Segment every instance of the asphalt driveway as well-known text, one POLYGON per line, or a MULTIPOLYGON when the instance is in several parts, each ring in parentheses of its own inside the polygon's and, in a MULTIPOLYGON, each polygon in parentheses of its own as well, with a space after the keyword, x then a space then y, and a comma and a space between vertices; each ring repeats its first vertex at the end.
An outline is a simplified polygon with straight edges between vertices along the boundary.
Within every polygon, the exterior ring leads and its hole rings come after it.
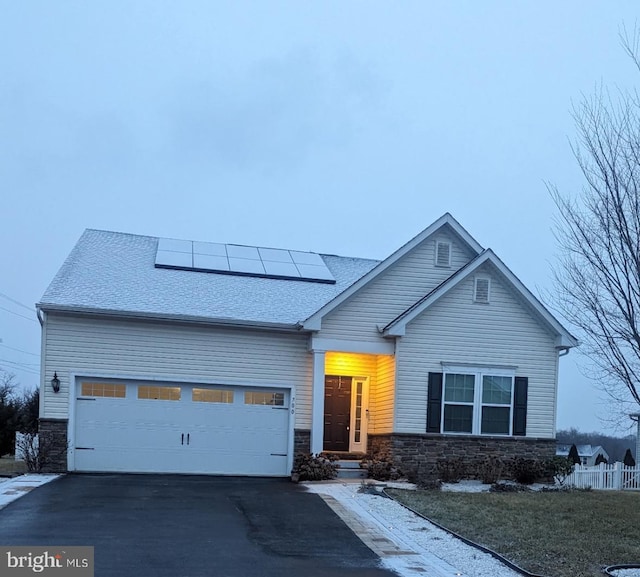
POLYGON ((95 547, 95 576, 102 577, 136 575, 142 577, 280 577, 284 575, 370 577, 389 577, 396 574, 378 567, 378 557, 367 548, 319 497, 286 480, 165 475, 69 475, 43 486, 0 510, 0 545, 91 545, 95 547))

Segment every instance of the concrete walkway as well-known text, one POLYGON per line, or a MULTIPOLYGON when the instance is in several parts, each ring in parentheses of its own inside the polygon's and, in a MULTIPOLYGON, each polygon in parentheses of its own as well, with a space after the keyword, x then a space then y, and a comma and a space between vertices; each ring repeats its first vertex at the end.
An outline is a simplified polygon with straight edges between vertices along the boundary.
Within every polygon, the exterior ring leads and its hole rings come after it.
POLYGON ((380 557, 385 567, 394 571, 403 577, 429 576, 434 577, 521 577, 517 573, 487 554, 465 544, 392 500, 382 496, 360 491, 362 487, 361 482, 337 481, 304 483, 308 490, 319 494, 325 501, 360 538, 370 548, 380 557))

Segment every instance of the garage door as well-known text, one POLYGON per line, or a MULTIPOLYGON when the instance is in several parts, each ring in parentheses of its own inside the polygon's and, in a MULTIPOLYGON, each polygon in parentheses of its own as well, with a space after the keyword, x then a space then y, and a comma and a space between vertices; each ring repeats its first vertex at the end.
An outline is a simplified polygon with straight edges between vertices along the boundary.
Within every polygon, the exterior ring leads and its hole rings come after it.
POLYGON ((74 450, 74 470, 81 471, 155 472, 281 476, 288 474, 289 416, 290 393, 288 389, 121 382, 82 378, 77 384, 74 450))

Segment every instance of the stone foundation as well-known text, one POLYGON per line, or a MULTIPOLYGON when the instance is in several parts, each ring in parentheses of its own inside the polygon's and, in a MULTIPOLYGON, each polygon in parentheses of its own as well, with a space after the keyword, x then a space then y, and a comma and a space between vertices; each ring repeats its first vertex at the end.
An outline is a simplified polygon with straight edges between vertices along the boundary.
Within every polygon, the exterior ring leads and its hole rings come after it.
POLYGON ((429 479, 436 477, 436 463, 443 458, 460 458, 467 468, 471 477, 475 465, 485 457, 494 456, 507 461, 516 457, 522 457, 532 459, 546 459, 555 455, 556 445, 555 439, 547 439, 508 437, 449 436, 438 434, 397 434, 368 435, 368 450, 375 458, 392 461, 408 478, 429 479))
POLYGON ((310 447, 311 445, 310 440, 311 434, 309 430, 299 430, 295 429, 294 432, 294 455, 298 453, 304 453, 306 454, 310 453, 310 447))
POLYGON ((68 444, 67 433, 68 423, 66 419, 39 419, 39 437, 40 449, 45 452, 42 472, 51 473, 67 472, 67 450, 68 444))

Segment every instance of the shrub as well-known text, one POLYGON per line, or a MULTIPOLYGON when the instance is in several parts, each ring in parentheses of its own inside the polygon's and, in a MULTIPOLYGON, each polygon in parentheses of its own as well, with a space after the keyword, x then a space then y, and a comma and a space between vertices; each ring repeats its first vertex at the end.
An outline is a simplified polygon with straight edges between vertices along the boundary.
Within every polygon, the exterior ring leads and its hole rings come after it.
POLYGON ((376 480, 383 481, 396 480, 402 477, 402 472, 390 461, 382 459, 376 459, 372 457, 367 457, 361 461, 361 467, 366 468, 368 477, 376 480))
POLYGON ((559 486, 563 486, 568 476, 570 476, 574 469, 575 465, 568 457, 554 456, 547 460, 545 464, 545 476, 553 478, 559 486))
POLYGON ((599 453, 595 461, 595 465, 605 464, 609 464, 607 460, 602 453, 599 453))
POLYGON ((568 454, 568 458, 572 463, 577 464, 581 464, 581 462, 577 448, 575 444, 572 444, 572 445, 568 454))
POLYGON ((495 483, 500 479, 505 467, 504 461, 498 457, 494 456, 487 456, 477 464, 477 475, 484 484, 491 484, 495 483))
POLYGON ((636 463, 631 453, 631 450, 628 448, 625 453, 623 461, 623 464, 628 467, 635 467, 636 463))
POLYGON ((515 481, 521 484, 528 485, 532 484, 544 474, 544 467, 540 460, 518 457, 513 461, 513 476, 515 481))
POLYGON ((464 477, 466 470, 463 460, 459 457, 449 457, 447 458, 439 459, 436 464, 436 470, 438 479, 443 482, 448 483, 457 483, 464 477))
POLYGON ((52 453, 56 450, 55 439, 53 433, 42 433, 38 434, 30 432, 19 436, 16 442, 16 451, 24 461, 29 472, 41 472, 45 467, 51 463, 52 453))
POLYGON ((295 456, 292 472, 292 480, 299 481, 305 481, 328 480, 336 478, 338 466, 331 459, 324 456, 318 455, 300 453, 295 456))

